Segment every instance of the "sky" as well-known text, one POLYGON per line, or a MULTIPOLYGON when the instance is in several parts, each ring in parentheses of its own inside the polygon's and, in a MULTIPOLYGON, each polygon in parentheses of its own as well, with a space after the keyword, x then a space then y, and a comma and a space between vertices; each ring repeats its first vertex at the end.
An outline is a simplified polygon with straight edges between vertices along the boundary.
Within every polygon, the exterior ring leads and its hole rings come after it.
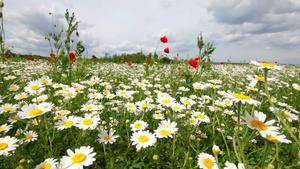
MULTIPOLYGON (((204 42, 213 42, 216 49, 210 58, 215 62, 228 62, 247 63, 251 60, 284 63, 300 64, 300 0, 84 0, 25 0, 4 0, 3 12, 5 36, 5 45, 10 46, 12 51, 16 53, 48 56, 51 50, 49 42, 44 37, 53 30, 53 24, 56 24, 58 29, 67 29, 66 19, 64 17, 66 10, 75 14, 76 21, 80 21, 78 28, 79 36, 71 35, 75 42, 82 41, 87 51, 83 54, 86 58, 95 55, 99 58, 108 53, 109 55, 127 53, 136 53, 141 51, 146 54, 153 53, 158 43, 157 53, 170 58, 178 57, 182 59, 190 59, 198 57, 197 36, 202 32, 204 42), (159 43, 161 36, 166 36, 169 43, 159 43), (166 55, 163 51, 167 46, 171 52, 166 55)), ((75 51, 75 43, 70 50, 75 51)))

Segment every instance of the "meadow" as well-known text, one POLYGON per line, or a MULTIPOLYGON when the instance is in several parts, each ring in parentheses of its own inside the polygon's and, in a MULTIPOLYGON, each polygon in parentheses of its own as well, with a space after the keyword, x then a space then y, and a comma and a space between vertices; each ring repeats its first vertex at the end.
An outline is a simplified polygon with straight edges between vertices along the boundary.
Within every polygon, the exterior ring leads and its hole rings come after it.
POLYGON ((1 64, 0 135, 0 169, 11 168, 25 169, 40 168, 48 169, 57 168, 197 168, 270 168, 300 168, 299 151, 300 67, 296 65, 277 65, 272 63, 254 62, 245 65, 225 64, 212 65, 208 70, 199 63, 198 67, 193 67, 186 61, 173 61, 167 64, 145 59, 143 63, 130 63, 126 60, 122 63, 114 63, 107 60, 74 58, 77 60, 70 62, 67 70, 51 61, 43 59, 35 60, 5 58, 1 64))

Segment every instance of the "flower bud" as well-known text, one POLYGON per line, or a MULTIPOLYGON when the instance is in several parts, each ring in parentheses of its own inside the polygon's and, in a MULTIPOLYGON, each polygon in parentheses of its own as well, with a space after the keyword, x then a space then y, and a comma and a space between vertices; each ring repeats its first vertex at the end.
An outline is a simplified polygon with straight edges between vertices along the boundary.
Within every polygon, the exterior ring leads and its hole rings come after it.
POLYGON ((106 121, 102 121, 102 125, 106 125, 108 123, 106 121))
POLYGON ((26 158, 25 160, 24 158, 20 160, 19 163, 22 163, 26 162, 26 158))
POLYGON ((195 136, 196 135, 190 135, 190 140, 194 141, 196 139, 195 136))
POLYGON ((3 1, 0 1, 0 7, 3 8, 4 6, 4 5, 3 1))
POLYGON ((153 158, 153 160, 157 161, 159 158, 159 156, 158 155, 154 155, 153 158))
POLYGON ((215 154, 219 154, 221 150, 220 150, 219 146, 215 145, 214 145, 212 149, 213 153, 215 154))
POLYGON ((129 124, 130 122, 131 121, 127 119, 126 122, 126 124, 129 124))

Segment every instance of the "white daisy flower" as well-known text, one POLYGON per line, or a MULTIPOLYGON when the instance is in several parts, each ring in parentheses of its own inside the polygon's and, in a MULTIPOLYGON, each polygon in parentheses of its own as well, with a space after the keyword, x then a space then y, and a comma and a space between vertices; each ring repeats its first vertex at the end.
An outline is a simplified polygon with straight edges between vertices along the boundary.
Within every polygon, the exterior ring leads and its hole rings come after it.
POLYGON ((265 122, 266 118, 266 116, 264 113, 256 111, 254 111, 254 117, 250 116, 248 112, 245 113, 245 116, 240 117, 246 121, 240 124, 247 124, 251 129, 255 129, 258 130, 263 137, 267 134, 277 133, 277 132, 279 129, 279 127, 274 126, 270 126, 276 122, 275 120, 272 120, 265 122))
POLYGON ((14 137, 6 136, 1 138, 0 139, 0 155, 7 156, 8 156, 10 152, 14 151, 16 148, 17 147, 20 145, 16 144, 18 141, 19 140, 14 137))
POLYGON ((108 134, 106 130, 101 130, 100 133, 99 135, 98 133, 99 139, 96 139, 100 142, 98 143, 103 143, 107 144, 108 143, 113 144, 119 136, 120 135, 115 135, 113 134, 117 131, 116 130, 110 129, 109 133, 108 134))
POLYGON ((200 153, 198 156, 198 165, 199 165, 201 169, 217 169, 219 168, 217 164, 216 165, 216 161, 215 159, 212 155, 205 153, 200 153))
POLYGON ((250 64, 254 64, 254 65, 258 66, 258 69, 265 69, 263 68, 270 69, 275 69, 279 70, 283 68, 280 66, 275 65, 277 64, 263 62, 259 62, 251 60, 250 64))
POLYGON ((38 104, 40 105, 34 104, 29 104, 24 105, 21 109, 22 110, 18 112, 18 115, 23 119, 33 118, 37 116, 39 116, 49 111, 51 111, 52 107, 52 105, 49 106, 48 104, 47 108, 45 104, 38 104))
POLYGON ((224 96, 232 100, 237 103, 238 102, 240 102, 244 104, 247 103, 251 104, 256 105, 256 106, 261 104, 260 102, 255 100, 251 99, 251 97, 243 94, 233 93, 225 93, 224 96))
POLYGON ((148 127, 148 123, 146 123, 146 122, 142 120, 138 120, 136 121, 132 124, 130 124, 131 130, 132 131, 134 131, 132 132, 144 130, 148 127))
POLYGON ((152 146, 156 143, 156 139, 154 134, 153 134, 148 131, 137 131, 139 132, 134 132, 133 135, 132 135, 130 140, 132 141, 132 145, 136 145, 136 149, 147 148, 147 147, 152 146))
POLYGON ((53 158, 47 158, 46 160, 35 167, 35 169, 57 169, 56 165, 58 165, 57 161, 56 163, 57 160, 53 158))
POLYGON ((26 143, 32 142, 36 140, 37 140, 38 134, 34 131, 28 131, 24 132, 25 137, 26 138, 21 141, 28 142, 26 143))
POLYGON ((72 116, 67 117, 63 116, 62 117, 59 121, 55 123, 55 128, 59 129, 57 130, 62 130, 68 128, 72 128, 70 127, 74 126, 78 119, 78 117, 72 116))
POLYGON ((75 125, 77 127, 84 130, 88 129, 92 130, 96 129, 97 125, 100 123, 100 119, 99 115, 93 116, 92 118, 92 114, 86 114, 85 113, 84 118, 78 118, 78 119, 75 125))
POLYGON ((75 149, 75 152, 69 149, 67 151, 68 156, 63 156, 60 162, 63 168, 74 169, 83 169, 83 167, 91 166, 96 159, 93 157, 97 154, 95 153, 93 153, 93 148, 89 146, 83 146, 78 149, 75 149))

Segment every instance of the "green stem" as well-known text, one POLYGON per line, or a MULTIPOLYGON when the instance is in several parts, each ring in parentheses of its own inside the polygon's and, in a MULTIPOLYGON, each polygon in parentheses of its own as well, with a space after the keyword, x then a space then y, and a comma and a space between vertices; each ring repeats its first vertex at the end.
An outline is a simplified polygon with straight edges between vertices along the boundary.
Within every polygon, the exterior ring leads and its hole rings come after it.
POLYGON ((265 148, 264 155, 261 162, 262 167, 260 168, 264 169, 265 167, 265 161, 268 154, 268 152, 270 148, 270 142, 266 140, 265 141, 265 148))

